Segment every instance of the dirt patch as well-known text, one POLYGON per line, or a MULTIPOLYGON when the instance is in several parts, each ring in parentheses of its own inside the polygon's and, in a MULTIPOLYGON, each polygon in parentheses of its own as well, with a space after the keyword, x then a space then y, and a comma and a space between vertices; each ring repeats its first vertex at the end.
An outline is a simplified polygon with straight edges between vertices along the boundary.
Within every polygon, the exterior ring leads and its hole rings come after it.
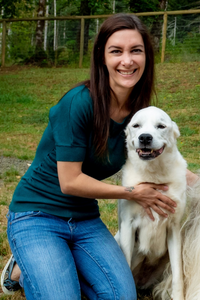
POLYGON ((7 157, 1 156, 0 159, 0 175, 4 174, 7 171, 13 167, 18 171, 21 176, 26 172, 32 161, 28 160, 23 160, 16 158, 11 157, 7 157))
POLYGON ((0 187, 4 186, 3 185, 3 179, 1 179, 3 174, 7 171, 8 171, 12 168, 13 168, 18 171, 19 175, 22 176, 23 176, 32 162, 33 161, 27 160, 22 160, 17 158, 9 157, 0 156, 0 187))

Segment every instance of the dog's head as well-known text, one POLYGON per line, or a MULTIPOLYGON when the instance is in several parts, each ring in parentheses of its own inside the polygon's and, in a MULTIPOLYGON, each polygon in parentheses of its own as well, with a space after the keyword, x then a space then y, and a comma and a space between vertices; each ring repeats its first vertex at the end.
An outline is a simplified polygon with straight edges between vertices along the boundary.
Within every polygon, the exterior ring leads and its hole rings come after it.
POLYGON ((180 134, 178 127, 163 110, 152 106, 139 110, 132 118, 125 131, 126 135, 127 144, 128 152, 132 150, 136 151, 141 159, 145 160, 149 160, 154 159, 163 153, 167 148, 170 149, 176 144, 176 140, 180 134))

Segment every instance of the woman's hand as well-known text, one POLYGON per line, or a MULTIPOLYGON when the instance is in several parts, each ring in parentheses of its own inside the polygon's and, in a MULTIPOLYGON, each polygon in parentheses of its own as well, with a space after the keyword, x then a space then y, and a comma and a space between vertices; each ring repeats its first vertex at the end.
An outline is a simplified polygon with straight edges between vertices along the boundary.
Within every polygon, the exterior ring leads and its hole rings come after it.
MULTIPOLYGON (((127 200, 134 200, 144 208, 146 212, 153 221, 154 219, 151 209, 152 209, 161 216, 165 217, 169 217, 168 216, 165 212, 163 212, 162 208, 170 212, 170 213, 174 213, 175 212, 174 207, 176 207, 177 206, 175 202, 157 190, 160 190, 167 191, 168 187, 165 185, 160 185, 152 183, 141 183, 143 184, 136 185, 132 191, 132 193, 130 189, 130 194, 127 198, 127 200)), ((127 187, 125 191, 128 191, 127 187)))

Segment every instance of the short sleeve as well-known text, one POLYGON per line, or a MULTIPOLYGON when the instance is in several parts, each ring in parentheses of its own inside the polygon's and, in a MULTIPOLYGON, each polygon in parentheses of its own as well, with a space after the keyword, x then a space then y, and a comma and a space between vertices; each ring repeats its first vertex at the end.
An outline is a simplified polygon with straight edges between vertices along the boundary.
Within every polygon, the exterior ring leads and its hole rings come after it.
POLYGON ((91 133, 93 116, 93 104, 88 88, 82 85, 71 90, 66 94, 63 97, 58 103, 58 104, 51 108, 50 111, 49 118, 56 149, 56 161, 84 161, 85 156, 88 145, 88 140, 91 133))

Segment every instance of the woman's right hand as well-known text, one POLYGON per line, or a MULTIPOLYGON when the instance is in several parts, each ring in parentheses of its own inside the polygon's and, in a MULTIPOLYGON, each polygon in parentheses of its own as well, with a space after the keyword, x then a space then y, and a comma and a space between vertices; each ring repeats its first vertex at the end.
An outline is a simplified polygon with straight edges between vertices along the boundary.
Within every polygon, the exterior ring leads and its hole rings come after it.
POLYGON ((154 219, 152 212, 152 209, 161 216, 165 217, 169 217, 168 216, 162 209, 169 211, 170 213, 174 213, 175 211, 176 203, 168 197, 160 192, 159 190, 167 191, 168 189, 169 188, 165 185, 161 185, 152 183, 143 183, 136 185, 132 191, 127 188, 126 187, 126 191, 130 191, 130 193, 126 199, 129 200, 133 200, 135 201, 143 207, 148 215, 153 221, 154 219))

